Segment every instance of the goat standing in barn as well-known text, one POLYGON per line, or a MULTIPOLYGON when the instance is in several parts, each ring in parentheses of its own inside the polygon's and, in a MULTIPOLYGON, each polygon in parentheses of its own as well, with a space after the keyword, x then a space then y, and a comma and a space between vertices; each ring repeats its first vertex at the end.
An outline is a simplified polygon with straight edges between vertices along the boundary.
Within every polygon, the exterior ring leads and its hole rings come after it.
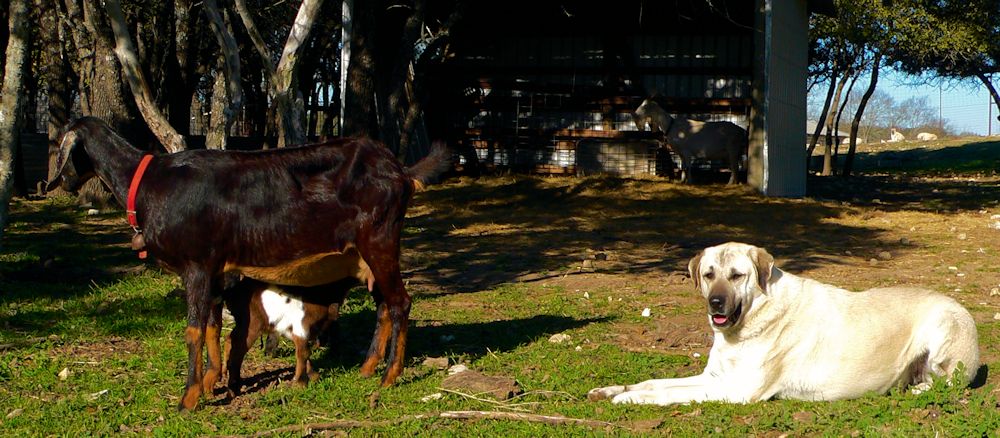
POLYGON ((221 301, 225 275, 241 275, 264 282, 295 286, 315 286, 353 277, 367 285, 376 303, 377 324, 361 374, 370 377, 384 358, 388 363, 381 385, 390 386, 402 372, 411 298, 405 291, 399 267, 400 235, 407 205, 416 189, 428 183, 450 164, 450 156, 443 144, 436 144, 429 157, 405 169, 384 146, 364 138, 339 139, 316 145, 250 152, 209 150, 195 150, 152 156, 132 146, 99 119, 87 117, 71 123, 61 138, 56 175, 48 184, 49 191, 59 183, 65 190, 74 191, 96 174, 109 188, 120 203, 125 206, 136 233, 132 247, 147 251, 180 276, 187 292, 187 320, 188 380, 178 409, 189 410, 196 406, 202 393, 211 394, 222 372, 219 338, 222 308, 221 301), (208 369, 203 371, 203 349, 208 353, 208 369))
POLYGON ((742 155, 747 151, 748 140, 746 131, 732 122, 706 122, 672 117, 652 99, 645 99, 634 113, 637 128, 642 130, 648 119, 651 131, 659 131, 663 133, 663 140, 669 149, 681 157, 683 171, 682 182, 690 182, 695 159, 714 160, 726 160, 731 172, 728 184, 736 184, 742 155))

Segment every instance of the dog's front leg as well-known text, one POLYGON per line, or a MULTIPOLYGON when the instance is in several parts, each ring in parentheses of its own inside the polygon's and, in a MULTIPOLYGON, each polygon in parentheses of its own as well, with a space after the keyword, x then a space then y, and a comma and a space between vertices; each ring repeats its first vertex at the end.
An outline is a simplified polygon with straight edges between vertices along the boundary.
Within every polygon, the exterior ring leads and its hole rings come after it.
POLYGON ((588 392, 588 399, 593 401, 607 399, 615 399, 615 403, 622 403, 617 399, 624 394, 646 392, 660 392, 669 390, 672 388, 679 388, 695 386, 697 387, 704 386, 711 377, 703 374, 684 378, 658 379, 654 379, 645 381, 631 385, 622 385, 594 388, 588 392))

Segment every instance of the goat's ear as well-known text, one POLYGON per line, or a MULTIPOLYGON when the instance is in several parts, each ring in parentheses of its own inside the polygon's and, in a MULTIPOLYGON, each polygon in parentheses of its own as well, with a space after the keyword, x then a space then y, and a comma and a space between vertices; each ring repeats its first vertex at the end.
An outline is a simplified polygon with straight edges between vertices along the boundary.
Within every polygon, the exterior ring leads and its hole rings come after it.
POLYGON ((73 130, 69 130, 63 134, 59 148, 58 156, 55 165, 57 171, 53 173, 52 179, 47 182, 45 190, 48 192, 54 189, 59 183, 62 178, 64 173, 68 171, 75 172, 72 168, 72 153, 77 147, 81 140, 80 136, 73 130))
POLYGON ((754 262, 757 272, 757 279, 760 289, 766 293, 768 289, 767 287, 771 274, 772 269, 774 265, 774 259, 767 251, 762 248, 754 247, 751 251, 751 258, 754 262))
POLYGON ((696 289, 700 289, 700 266, 701 260, 704 254, 704 250, 690 260, 688 264, 688 268, 689 274, 693 282, 696 289))

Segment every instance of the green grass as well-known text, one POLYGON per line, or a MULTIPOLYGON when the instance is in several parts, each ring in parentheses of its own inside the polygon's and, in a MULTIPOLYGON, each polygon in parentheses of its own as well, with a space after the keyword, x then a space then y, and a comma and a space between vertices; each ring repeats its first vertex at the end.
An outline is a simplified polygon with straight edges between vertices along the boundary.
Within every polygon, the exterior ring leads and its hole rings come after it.
MULTIPOLYGON (((87 217, 67 199, 13 203, 13 218, 0 253, 0 436, 76 436, 125 434, 179 436, 248 434, 294 425, 348 421, 360 422, 344 431, 356 436, 551 436, 555 435, 770 436, 994 436, 1000 433, 1000 416, 992 382, 975 388, 951 387, 941 382, 920 396, 901 391, 838 402, 771 401, 746 405, 711 403, 662 407, 617 405, 586 401, 585 392, 596 386, 689 375, 703 368, 706 358, 679 351, 647 348, 634 338, 685 318, 701 319, 702 305, 687 286, 662 281, 684 268, 687 257, 707 243, 755 235, 797 271, 846 262, 837 258, 848 249, 862 255, 890 248, 898 257, 950 247, 932 239, 905 246, 883 228, 846 221, 867 212, 838 202, 770 200, 737 188, 679 186, 661 182, 610 178, 561 179, 503 177, 434 187, 414 206, 404 234, 404 259, 413 296, 406 371, 393 388, 379 389, 378 380, 362 378, 358 372, 374 326, 374 307, 364 288, 354 289, 343 308, 337 347, 314 352, 313 360, 322 377, 303 390, 276 379, 289 379, 293 362, 287 341, 276 360, 253 348, 247 359, 245 378, 261 378, 265 385, 229 401, 219 393, 188 414, 175 411, 186 375, 185 304, 173 291, 179 284, 175 276, 138 261, 127 247, 128 229, 117 212, 87 217), (441 390, 445 372, 421 366, 426 357, 446 357, 481 373, 515 378, 526 393, 515 399, 497 403, 441 390), (513 420, 451 420, 435 414, 462 410, 523 412, 608 422, 611 426, 550 425, 513 420), (625 259, 623 267, 579 271, 580 260, 594 250, 625 259), (548 341, 554 333, 570 334, 571 341, 559 344, 548 341), (638 316, 644 307, 654 307, 653 318, 638 316), (442 392, 440 399, 422 402, 421 398, 442 392)), ((978 326, 987 366, 995 369, 1000 329, 992 320, 978 326)), ((902 192, 884 195, 881 211, 928 211, 939 207, 917 202, 902 192)), ((939 196, 942 222, 948 222, 976 196, 939 196)), ((994 267, 951 259, 948 264, 972 267, 983 287, 996 286, 994 267)), ((831 180, 829 199, 867 195, 867 186, 838 186, 831 180)), ((995 306, 971 294, 968 305, 978 314, 991 314, 995 306)), ((857 284, 892 283, 886 269, 857 280, 857 284)), ((983 241, 987 254, 996 254, 996 245, 983 241)), ((926 275, 954 276, 943 269, 926 275)))

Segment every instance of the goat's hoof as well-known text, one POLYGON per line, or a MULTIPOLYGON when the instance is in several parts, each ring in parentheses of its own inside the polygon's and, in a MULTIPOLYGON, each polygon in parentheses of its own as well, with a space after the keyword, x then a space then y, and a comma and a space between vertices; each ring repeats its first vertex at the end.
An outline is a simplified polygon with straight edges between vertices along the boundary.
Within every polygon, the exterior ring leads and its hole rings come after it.
POLYGON ((178 411, 192 411, 197 407, 201 394, 201 386, 197 384, 187 388, 178 406, 178 411))

